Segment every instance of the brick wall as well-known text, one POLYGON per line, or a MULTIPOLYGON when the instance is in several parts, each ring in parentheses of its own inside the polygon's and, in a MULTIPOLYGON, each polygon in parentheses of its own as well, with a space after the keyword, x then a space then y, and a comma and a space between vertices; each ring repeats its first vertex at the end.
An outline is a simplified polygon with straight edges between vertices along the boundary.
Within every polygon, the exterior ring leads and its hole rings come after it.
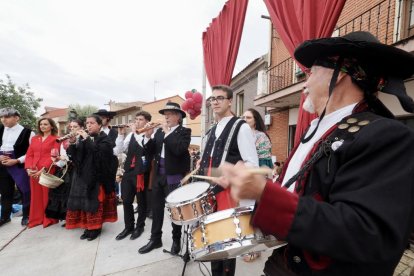
POLYGON ((288 110, 284 111, 276 112, 271 114, 272 118, 272 125, 268 128, 268 133, 271 138, 272 146, 272 155, 275 155, 278 161, 284 161, 287 157, 288 132, 288 122, 289 114, 288 110))

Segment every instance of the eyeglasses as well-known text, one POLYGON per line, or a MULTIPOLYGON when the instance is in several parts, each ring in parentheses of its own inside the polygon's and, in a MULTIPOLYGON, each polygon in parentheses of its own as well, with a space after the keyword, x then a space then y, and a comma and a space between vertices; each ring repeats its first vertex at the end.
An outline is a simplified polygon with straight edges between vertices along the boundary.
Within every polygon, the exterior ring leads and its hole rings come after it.
POLYGON ((211 97, 209 98, 209 102, 212 103, 216 101, 219 103, 223 102, 223 100, 228 99, 230 99, 223 96, 218 96, 216 97, 211 97))

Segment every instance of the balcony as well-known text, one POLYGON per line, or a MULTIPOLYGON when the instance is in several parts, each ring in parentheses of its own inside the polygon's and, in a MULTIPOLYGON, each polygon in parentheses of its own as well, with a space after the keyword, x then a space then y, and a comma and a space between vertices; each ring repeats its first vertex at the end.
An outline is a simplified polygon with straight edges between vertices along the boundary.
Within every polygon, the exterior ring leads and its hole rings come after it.
MULTIPOLYGON (((354 31, 369 31, 379 39, 382 43, 391 44, 403 48, 408 51, 414 51, 414 44, 411 40, 414 34, 414 16, 413 12, 414 4, 414 0, 407 1, 403 0, 394 1, 390 0, 384 0, 368 10, 360 14, 351 20, 343 24, 335 29, 333 36, 341 36, 354 31), (410 41, 412 45, 409 47, 406 46, 410 41)), ((264 96, 255 100, 255 105, 268 106, 276 108, 281 108, 294 105, 295 100, 297 105, 299 97, 290 94, 300 92, 301 88, 300 84, 304 79, 304 75, 297 71, 297 67, 292 58, 289 58, 272 67, 267 70, 269 83, 269 95, 264 96), (272 93, 280 92, 275 96, 269 97, 272 93)))

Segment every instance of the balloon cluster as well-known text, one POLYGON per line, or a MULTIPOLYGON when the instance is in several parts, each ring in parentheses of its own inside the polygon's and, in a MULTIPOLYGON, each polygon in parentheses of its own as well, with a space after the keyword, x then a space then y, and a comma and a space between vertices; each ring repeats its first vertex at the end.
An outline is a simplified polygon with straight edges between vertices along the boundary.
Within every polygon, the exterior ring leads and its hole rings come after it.
POLYGON ((198 116, 201 114, 202 103, 203 99, 203 95, 195 89, 190 90, 192 91, 187 91, 185 94, 185 98, 186 100, 182 103, 181 108, 185 111, 190 115, 190 119, 193 120, 198 116))

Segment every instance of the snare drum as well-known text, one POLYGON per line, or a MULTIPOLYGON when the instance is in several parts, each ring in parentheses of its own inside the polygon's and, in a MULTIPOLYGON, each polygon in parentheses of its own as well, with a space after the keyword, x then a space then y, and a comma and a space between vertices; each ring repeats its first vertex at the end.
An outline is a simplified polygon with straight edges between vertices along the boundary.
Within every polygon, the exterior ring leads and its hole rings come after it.
POLYGON ((199 220, 201 217, 211 213, 215 210, 216 201, 214 196, 211 191, 210 184, 206 182, 194 182, 178 188, 169 194, 166 199, 166 205, 168 213, 173 223, 179 225, 186 225, 191 224, 199 220))
POLYGON ((189 236, 189 248, 193 259, 197 261, 210 261, 235 258, 253 252, 258 252, 270 249, 274 249, 284 245, 287 243, 277 240, 272 236, 264 236, 259 229, 253 228, 250 223, 251 215, 254 206, 244 206, 217 212, 209 215, 201 219, 191 230, 189 236))

